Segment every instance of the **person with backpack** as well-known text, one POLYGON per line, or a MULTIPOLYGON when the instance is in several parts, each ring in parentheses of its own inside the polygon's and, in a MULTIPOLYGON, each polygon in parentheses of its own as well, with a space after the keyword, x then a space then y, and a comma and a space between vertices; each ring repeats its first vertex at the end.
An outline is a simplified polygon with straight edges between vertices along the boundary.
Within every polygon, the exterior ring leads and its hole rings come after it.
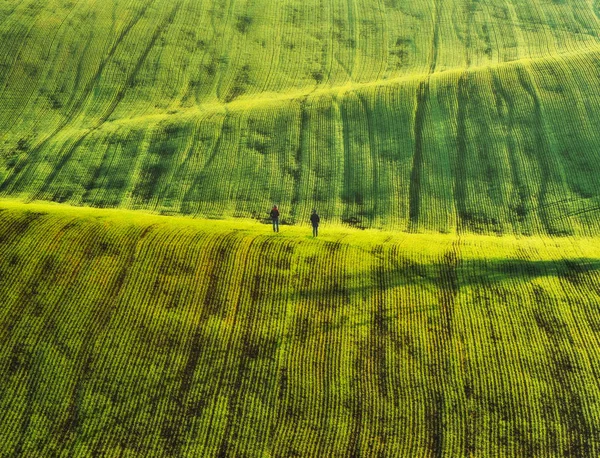
POLYGON ((318 235, 318 228, 320 220, 320 218, 316 211, 316 209, 313 209, 310 219, 312 225, 313 231, 313 237, 317 237, 318 235))
POLYGON ((273 226, 273 231, 275 232, 279 232, 279 211, 277 205, 274 205, 270 212, 270 216, 272 220, 273 226))

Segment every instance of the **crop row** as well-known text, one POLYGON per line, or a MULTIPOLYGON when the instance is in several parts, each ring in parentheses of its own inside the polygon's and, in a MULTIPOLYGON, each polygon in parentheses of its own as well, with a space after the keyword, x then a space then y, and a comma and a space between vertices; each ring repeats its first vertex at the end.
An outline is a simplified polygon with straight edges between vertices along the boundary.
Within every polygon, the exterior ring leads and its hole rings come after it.
POLYGON ((243 223, 207 222, 42 206, 4 205, 0 217, 0 293, 4 299, 0 317, 0 449, 5 455, 46 456, 57 454, 89 455, 190 456, 593 456, 599 453, 600 412, 593 400, 599 397, 598 316, 600 265, 597 240, 431 235, 376 233, 346 230, 318 239, 302 237, 299 227, 272 236, 268 227, 243 223))

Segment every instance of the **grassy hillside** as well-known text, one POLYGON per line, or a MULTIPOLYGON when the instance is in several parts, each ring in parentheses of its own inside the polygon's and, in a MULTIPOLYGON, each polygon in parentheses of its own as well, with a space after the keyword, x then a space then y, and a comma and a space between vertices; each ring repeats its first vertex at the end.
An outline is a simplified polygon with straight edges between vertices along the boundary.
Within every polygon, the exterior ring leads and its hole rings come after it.
POLYGON ((314 205, 331 221, 415 231, 469 231, 504 234, 599 234, 600 113, 598 95, 600 46, 597 7, 588 1, 370 1, 158 0, 145 2, 31 1, 1 3, 0 16, 0 195, 104 207, 118 207, 214 217, 262 215, 272 202, 281 204, 286 221, 299 222, 314 205))
POLYGON ((257 456, 600 456, 600 214, 600 3, 581 0, 0 0, 0 456, 257 456), (278 235, 261 223, 272 203, 280 204, 283 226, 278 235), (319 239, 310 238, 307 217, 316 206, 323 222, 319 239))
POLYGON ((406 234, 338 229, 317 240, 307 236, 308 228, 292 228, 273 236, 269 227, 246 221, 212 222, 41 204, 29 205, 2 200, 0 207, 2 243, 0 293, 4 299, 0 312, 1 454, 8 456, 258 456, 594 456, 600 452, 599 369, 600 240, 406 234))

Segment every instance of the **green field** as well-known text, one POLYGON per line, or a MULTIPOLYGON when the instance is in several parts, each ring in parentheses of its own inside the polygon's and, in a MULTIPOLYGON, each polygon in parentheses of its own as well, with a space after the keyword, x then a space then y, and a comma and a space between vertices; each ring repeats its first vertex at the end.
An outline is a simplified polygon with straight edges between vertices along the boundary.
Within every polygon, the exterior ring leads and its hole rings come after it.
POLYGON ((0 318, 3 429, 0 442, 6 456, 114 456, 393 456, 596 456, 600 451, 600 387, 598 383, 600 326, 600 239, 568 239, 408 234, 340 229, 318 240, 306 235, 306 229, 292 228, 274 237, 267 226, 245 221, 204 222, 174 217, 142 216, 128 212, 23 204, 0 201, 0 228, 3 233, 0 292, 5 299, 0 318))
POLYGON ((284 219, 297 224, 315 204, 328 219, 369 227, 450 232, 457 230, 518 234, 597 235, 600 201, 598 147, 600 143, 600 48, 598 16, 589 2, 492 1, 408 2, 338 1, 226 1, 70 2, 48 1, 5 2, 0 17, 0 44, 6 54, 0 79, 2 150, 0 161, 0 194, 102 207, 118 207, 214 217, 260 215, 274 200, 286 210, 284 219))
POLYGON ((0 357, 0 456, 31 457, 143 456, 322 457, 599 456, 600 447, 600 1, 585 0, 0 0, 0 357), (266 216, 274 202, 282 211, 281 233, 273 235, 266 216), (317 207, 323 222, 319 239, 311 238, 308 216, 317 207))

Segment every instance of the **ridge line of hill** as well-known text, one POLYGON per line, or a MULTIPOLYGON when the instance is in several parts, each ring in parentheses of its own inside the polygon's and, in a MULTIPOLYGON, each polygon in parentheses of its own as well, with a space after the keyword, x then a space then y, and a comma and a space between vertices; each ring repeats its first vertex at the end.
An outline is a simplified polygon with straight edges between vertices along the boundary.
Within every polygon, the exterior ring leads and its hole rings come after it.
MULTIPOLYGON (((535 63, 542 62, 552 59, 568 59, 593 54, 600 53, 600 44, 591 48, 547 55, 542 57, 522 58, 511 61, 466 68, 457 68, 439 71, 434 73, 421 73, 408 75, 382 80, 377 80, 365 83, 351 83, 341 86, 324 87, 320 89, 314 88, 307 90, 289 91, 284 93, 262 92, 253 96, 249 96, 229 102, 207 102, 192 107, 170 112, 135 117, 107 120, 101 126, 114 125, 122 126, 145 120, 154 120, 158 122, 178 115, 182 117, 190 117, 207 113, 241 111, 284 102, 324 96, 341 96, 349 92, 354 92, 369 88, 391 86, 413 81, 419 81, 429 77, 434 79, 456 74, 469 73, 474 73, 491 69, 508 68, 530 62, 535 63)), ((88 129, 66 129, 66 131, 80 132, 88 129)))
MULTIPOLYGON (((516 234, 505 234, 501 237, 489 234, 449 232, 445 233, 433 232, 421 232, 417 233, 398 230, 372 228, 360 229, 336 222, 324 222, 324 232, 317 238, 310 236, 309 224, 302 225, 285 225, 285 230, 273 235, 270 225, 256 219, 233 217, 219 219, 181 215, 166 215, 143 210, 127 208, 101 208, 89 206, 78 206, 62 203, 43 201, 23 201, 19 199, 0 197, 0 213, 9 212, 22 212, 35 216, 52 215, 56 217, 90 219, 102 224, 106 228, 116 224, 125 226, 130 225, 142 227, 161 228, 175 231, 184 226, 193 230, 214 233, 246 233, 258 236, 281 238, 300 238, 317 242, 331 243, 332 242, 353 245, 358 241, 368 244, 388 243, 394 240, 401 243, 411 239, 435 240, 443 246, 450 245, 459 239, 465 241, 474 240, 487 241, 494 244, 502 240, 511 240, 515 243, 550 240, 556 244, 573 245, 573 237, 554 237, 542 234, 536 234, 532 236, 524 236, 516 234)), ((600 236, 580 236, 576 238, 583 245, 597 247, 600 236)), ((69 225, 74 226, 73 222, 69 220, 69 225)))

